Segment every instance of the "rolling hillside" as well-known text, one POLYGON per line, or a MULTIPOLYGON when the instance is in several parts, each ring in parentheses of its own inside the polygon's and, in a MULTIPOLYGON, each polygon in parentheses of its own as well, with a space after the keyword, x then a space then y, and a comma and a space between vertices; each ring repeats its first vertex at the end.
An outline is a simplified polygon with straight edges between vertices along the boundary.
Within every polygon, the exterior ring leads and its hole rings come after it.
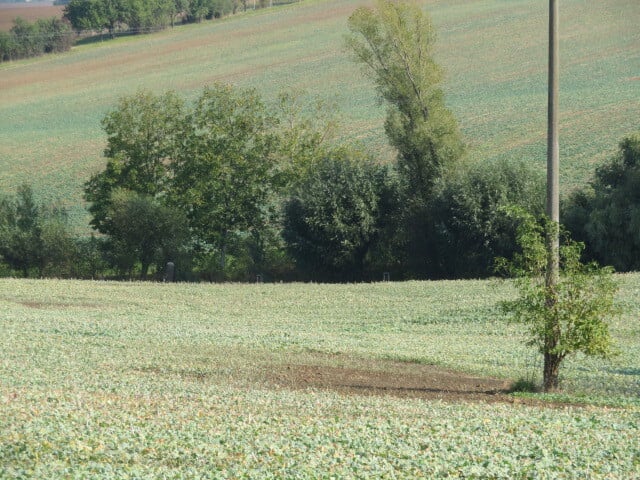
MULTIPOLYGON (((191 98, 205 85, 217 81, 257 87, 269 99, 282 90, 296 88, 336 102, 344 118, 344 134, 367 141, 384 161, 392 158, 382 131, 383 108, 377 104, 374 89, 350 60, 343 46, 347 17, 363 0, 308 0, 296 4, 238 15, 224 20, 170 29, 155 35, 123 38, 113 41, 79 46, 64 54, 0 65, 0 191, 11 193, 19 183, 30 181, 47 201, 61 201, 70 206, 75 224, 83 230, 86 217, 81 200, 82 183, 103 165, 102 150, 106 140, 99 121, 120 97, 144 88, 159 91, 174 89, 191 98)), ((524 158, 545 168, 547 5, 533 0, 424 1, 439 31, 437 57, 447 72, 447 101, 459 119, 472 157, 482 162, 502 157, 524 158)), ((598 2, 566 0, 561 5, 561 181, 568 189, 586 180, 596 163, 610 156, 622 136, 639 128, 640 94, 640 4, 635 0, 605 0, 598 2)))

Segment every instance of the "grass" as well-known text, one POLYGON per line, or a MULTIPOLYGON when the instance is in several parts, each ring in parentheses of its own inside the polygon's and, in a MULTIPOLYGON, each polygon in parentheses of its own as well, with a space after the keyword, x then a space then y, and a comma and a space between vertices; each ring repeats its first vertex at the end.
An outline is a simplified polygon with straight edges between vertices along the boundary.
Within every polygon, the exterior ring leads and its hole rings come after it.
MULTIPOLYGON (((385 161, 393 157, 382 132, 384 109, 377 103, 373 86, 363 78, 343 47, 347 16, 362 2, 355 0, 313 0, 257 11, 218 21, 176 28, 148 36, 124 38, 76 47, 69 53, 0 65, 0 190, 11 193, 21 182, 30 181, 47 202, 58 201, 71 207, 74 223, 82 230, 88 220, 81 201, 81 185, 103 164, 102 151, 106 139, 99 122, 121 95, 131 94, 141 87, 155 91, 174 89, 187 97, 194 97, 205 85, 217 81, 257 87, 268 100, 284 89, 305 89, 310 95, 334 101, 343 113, 344 137, 362 139, 385 161)), ((472 157, 483 162, 505 157, 526 159, 543 168, 545 160, 546 84, 546 5, 530 0, 484 0, 480 2, 425 1, 439 32, 436 56, 447 72, 447 101, 459 119, 472 157)), ((562 184, 568 189, 585 182, 596 163, 612 155, 620 138, 638 128, 636 120, 640 99, 638 77, 640 35, 635 20, 640 7, 636 0, 605 0, 585 5, 582 0, 568 0, 562 4, 561 67, 561 134, 562 184)))
POLYGON ((610 361, 578 358, 568 362, 562 372, 567 393, 559 400, 586 405, 548 408, 511 404, 468 404, 389 397, 348 396, 317 389, 287 390, 265 382, 265 371, 293 363, 319 363, 339 367, 351 358, 375 361, 390 358, 419 363, 435 363, 470 373, 514 379, 535 376, 536 355, 524 346, 521 330, 497 315, 496 303, 515 292, 489 281, 418 282, 341 285, 291 284, 222 285, 160 284, 0 279, 0 478, 437 478, 637 478, 640 474, 640 452, 637 441, 640 423, 640 333, 637 322, 640 300, 640 274, 621 275, 619 301, 626 313, 610 326, 621 353, 610 361))

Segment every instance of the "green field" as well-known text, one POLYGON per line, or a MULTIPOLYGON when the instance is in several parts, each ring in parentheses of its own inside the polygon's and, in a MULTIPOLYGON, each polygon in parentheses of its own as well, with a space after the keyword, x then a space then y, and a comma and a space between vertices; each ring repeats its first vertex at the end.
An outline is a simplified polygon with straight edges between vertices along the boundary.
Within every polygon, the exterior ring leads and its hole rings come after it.
POLYGON ((366 364, 369 370, 399 376, 435 364, 480 377, 489 375, 507 381, 536 374, 540 367, 534 352, 523 346, 521 331, 498 314, 495 303, 515 293, 510 288, 487 281, 417 282, 339 285, 296 284, 212 285, 23 280, 0 279, 0 478, 435 478, 594 478, 627 479, 640 477, 640 328, 640 274, 620 276, 619 300, 626 313, 612 323, 612 333, 621 353, 610 361, 576 358, 561 372, 573 406, 532 402, 503 394, 499 402, 461 402, 403 396, 400 387, 365 396, 302 384, 290 389, 273 382, 278 373, 312 366, 334 372, 366 364))
MULTIPOLYGON (((11 193, 20 182, 31 181, 46 201, 61 201, 72 208, 74 223, 81 228, 87 219, 80 201, 82 183, 103 164, 101 153, 106 140, 99 121, 121 96, 134 93, 139 87, 159 91, 173 88, 191 99, 207 84, 217 81, 256 87, 270 100, 281 90, 304 89, 311 96, 335 101, 343 116, 343 135, 365 141, 383 160, 392 158, 382 131, 383 108, 378 105, 372 85, 361 76, 359 67, 351 62, 343 46, 347 18, 362 0, 310 0, 215 21, 172 29, 157 34, 79 46, 68 53, 0 65, 0 190, 11 193)), ((437 59, 447 70, 447 99, 460 121, 471 156, 481 162, 503 157, 521 158, 544 167, 546 124, 546 3, 529 0, 488 0, 474 1, 425 1, 438 29, 437 59)), ((587 180, 595 164, 610 156, 623 136, 638 129, 637 117, 640 106, 640 31, 637 27, 640 5, 636 0, 607 0, 586 3, 582 0, 565 0, 561 7, 561 128, 562 183, 570 188, 587 180)))

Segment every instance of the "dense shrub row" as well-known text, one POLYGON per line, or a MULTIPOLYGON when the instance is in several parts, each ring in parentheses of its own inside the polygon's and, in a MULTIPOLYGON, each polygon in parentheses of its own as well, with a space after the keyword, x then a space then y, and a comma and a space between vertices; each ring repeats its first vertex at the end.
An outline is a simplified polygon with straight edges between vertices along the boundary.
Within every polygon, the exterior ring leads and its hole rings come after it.
POLYGON ((260 8, 273 5, 273 1, 263 0, 252 2, 248 0, 70 0, 65 7, 64 16, 78 33, 89 32, 100 33, 107 31, 112 37, 121 32, 132 34, 144 33, 165 28, 176 23, 191 23, 217 18, 250 8, 260 8))
POLYGON ((260 274, 264 279, 336 281, 380 280, 387 271, 392 278, 485 276, 492 274, 492 258, 512 254, 516 226, 500 208, 515 203, 532 212, 539 212, 542 202, 542 180, 519 163, 463 167, 437 183, 433 200, 425 214, 429 220, 427 258, 414 257, 409 247, 407 204, 400 177, 393 165, 380 165, 358 145, 327 143, 333 123, 330 113, 301 106, 295 97, 284 95, 277 106, 266 106, 255 91, 216 85, 206 89, 193 105, 186 105, 174 92, 156 96, 145 91, 124 99, 102 122, 108 137, 106 168, 87 181, 85 193, 98 237, 80 241, 71 236, 62 212, 37 205, 29 188, 21 187, 15 199, 4 198, 0 226, 5 273, 27 276, 75 276, 162 277, 167 261, 176 264, 179 279, 250 280, 260 274), (418 275, 415 263, 430 265, 430 271, 418 275))
MULTIPOLYGON (((0 199, 0 272, 5 275, 72 277, 163 278, 167 261, 175 263, 179 280, 255 280, 257 275, 266 280, 358 281, 383 279, 383 272, 389 272, 392 279, 485 277, 494 274, 493 263, 496 257, 511 258, 516 248, 517 220, 508 211, 515 204, 535 215, 543 212, 543 178, 520 162, 470 163, 438 181, 424 217, 426 232, 425 257, 415 257, 410 246, 404 193, 394 166, 382 165, 356 145, 329 145, 325 141, 328 124, 316 121, 323 116, 316 111, 303 116, 290 97, 277 109, 266 108, 254 92, 219 85, 205 91, 193 107, 187 107, 173 93, 157 96, 143 92, 125 99, 103 120, 108 139, 106 168, 86 183, 86 199, 91 201, 92 225, 100 235, 79 238, 71 232, 63 209, 38 204, 29 186, 20 187, 15 196, 0 199), (426 273, 417 274, 416 263, 430 267, 426 273)), ((638 226, 640 163, 640 134, 623 140, 619 153, 608 163, 598 168, 592 184, 566 199, 563 217, 576 238, 586 243, 586 255, 624 271, 638 269, 638 226)))
POLYGON ((251 8, 262 8, 278 3, 268 0, 258 0, 254 2, 247 0, 66 0, 55 4, 65 4, 63 19, 55 18, 41 19, 32 24, 21 18, 16 18, 11 32, 0 32, 0 62, 20 59, 69 50, 75 41, 73 30, 79 35, 100 35, 104 32, 113 37, 119 34, 137 34, 154 32, 179 23, 191 23, 217 18, 251 8))
POLYGON ((68 23, 60 19, 53 17, 48 19, 39 19, 34 24, 20 18, 14 19, 14 24, 9 32, 0 32, 0 62, 38 56, 48 53, 62 52, 70 49, 73 42, 73 33, 68 23))

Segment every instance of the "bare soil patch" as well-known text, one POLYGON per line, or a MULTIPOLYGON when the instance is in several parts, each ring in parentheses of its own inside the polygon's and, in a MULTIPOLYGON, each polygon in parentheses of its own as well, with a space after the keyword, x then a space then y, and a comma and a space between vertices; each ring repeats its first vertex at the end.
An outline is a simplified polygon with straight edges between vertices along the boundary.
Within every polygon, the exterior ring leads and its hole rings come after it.
POLYGON ((64 6, 54 6, 50 3, 25 3, 23 4, 0 4, 0 31, 9 31, 13 26, 13 22, 15 18, 20 17, 30 22, 33 22, 38 19, 55 17, 61 19, 64 6))
POLYGON ((288 364, 277 366, 267 374, 268 381, 283 388, 296 389, 307 389, 312 388, 335 391, 342 394, 389 396, 461 402, 503 402, 514 403, 515 399, 508 395, 511 382, 499 379, 472 376, 433 365, 425 365, 391 361, 377 361, 363 362, 350 365, 334 366, 315 364, 288 364))

